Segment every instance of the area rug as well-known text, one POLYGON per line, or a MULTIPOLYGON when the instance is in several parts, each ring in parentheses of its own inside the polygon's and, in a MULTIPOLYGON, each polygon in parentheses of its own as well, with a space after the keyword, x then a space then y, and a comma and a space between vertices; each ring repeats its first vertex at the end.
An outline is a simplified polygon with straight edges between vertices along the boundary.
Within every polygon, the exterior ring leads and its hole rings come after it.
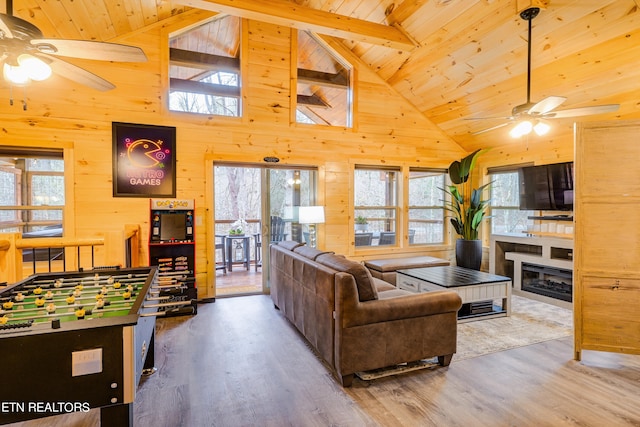
MULTIPOLYGON (((452 363, 462 360, 555 339, 571 336, 573 332, 573 315, 571 310, 517 296, 512 296, 512 311, 511 316, 470 322, 458 324, 457 339, 457 352, 454 356, 452 363)), ((358 373, 355 375, 364 380, 370 380, 415 370, 437 366, 437 359, 428 359, 410 364, 403 364, 393 367, 358 373)))

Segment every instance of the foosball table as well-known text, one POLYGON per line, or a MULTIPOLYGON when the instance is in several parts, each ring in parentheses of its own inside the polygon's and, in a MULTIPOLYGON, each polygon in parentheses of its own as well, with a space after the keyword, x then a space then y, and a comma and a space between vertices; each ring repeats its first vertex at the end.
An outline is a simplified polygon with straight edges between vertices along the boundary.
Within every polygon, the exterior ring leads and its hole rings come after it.
POLYGON ((195 313, 195 302, 170 302, 172 291, 180 285, 176 280, 160 280, 156 267, 37 274, 0 291, 0 362, 3 366, 0 393, 0 424, 4 424, 71 412, 88 411, 92 408, 100 408, 101 426, 131 426, 133 422, 133 403, 140 376, 154 372, 154 342, 156 317, 188 312, 195 313))

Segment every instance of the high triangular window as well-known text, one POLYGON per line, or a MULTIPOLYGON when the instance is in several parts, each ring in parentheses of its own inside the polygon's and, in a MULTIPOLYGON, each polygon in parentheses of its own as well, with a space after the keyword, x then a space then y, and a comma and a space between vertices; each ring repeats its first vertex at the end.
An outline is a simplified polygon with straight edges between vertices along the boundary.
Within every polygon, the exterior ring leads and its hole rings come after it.
POLYGON ((223 16, 172 37, 169 41, 170 53, 170 84, 169 109, 175 111, 237 117, 241 115, 240 74, 240 37, 241 21, 239 17, 223 16))
POLYGON ((296 122, 301 123, 310 123, 334 126, 352 127, 352 66, 342 59, 321 40, 311 33, 303 31, 298 31, 298 44, 297 101, 296 122))

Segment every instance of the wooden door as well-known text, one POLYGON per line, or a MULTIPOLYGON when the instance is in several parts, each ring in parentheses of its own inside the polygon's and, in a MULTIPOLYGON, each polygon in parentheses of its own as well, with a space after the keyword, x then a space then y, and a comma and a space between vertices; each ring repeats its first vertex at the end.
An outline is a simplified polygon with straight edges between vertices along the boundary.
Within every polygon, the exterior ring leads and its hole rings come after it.
POLYGON ((640 121, 616 121, 583 124, 578 126, 576 136, 575 181, 575 228, 574 281, 575 359, 580 360, 582 350, 596 350, 640 354, 640 145, 637 141, 640 136, 640 121))

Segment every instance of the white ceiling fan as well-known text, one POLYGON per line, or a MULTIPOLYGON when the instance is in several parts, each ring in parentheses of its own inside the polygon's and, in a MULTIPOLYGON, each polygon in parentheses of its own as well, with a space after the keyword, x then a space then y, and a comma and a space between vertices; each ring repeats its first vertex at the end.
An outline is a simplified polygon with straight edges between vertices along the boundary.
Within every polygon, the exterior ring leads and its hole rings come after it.
POLYGON ((549 96, 536 103, 531 102, 530 96, 531 78, 531 64, 532 20, 539 14, 540 8, 533 7, 520 12, 520 17, 528 22, 527 102, 514 107, 510 117, 501 117, 467 118, 467 120, 493 120, 500 119, 508 121, 499 125, 471 133, 475 135, 501 128, 516 122, 516 126, 509 132, 512 137, 519 137, 534 131, 539 135, 544 135, 549 131, 550 127, 546 120, 600 114, 617 111, 620 104, 611 104, 592 106, 562 110, 554 110, 565 102, 567 98, 560 96, 549 96))
POLYGON ((3 65, 3 73, 6 80, 12 85, 23 86, 34 80, 43 80, 49 77, 52 72, 71 80, 97 90, 104 91, 116 88, 112 83, 93 73, 64 60, 60 57, 78 58, 105 61, 132 62, 143 62, 147 60, 143 50, 137 47, 107 42, 63 39, 54 39, 44 38, 43 33, 34 25, 22 19, 12 15, 12 0, 6 0, 6 14, 0 12, 0 61, 3 65))

